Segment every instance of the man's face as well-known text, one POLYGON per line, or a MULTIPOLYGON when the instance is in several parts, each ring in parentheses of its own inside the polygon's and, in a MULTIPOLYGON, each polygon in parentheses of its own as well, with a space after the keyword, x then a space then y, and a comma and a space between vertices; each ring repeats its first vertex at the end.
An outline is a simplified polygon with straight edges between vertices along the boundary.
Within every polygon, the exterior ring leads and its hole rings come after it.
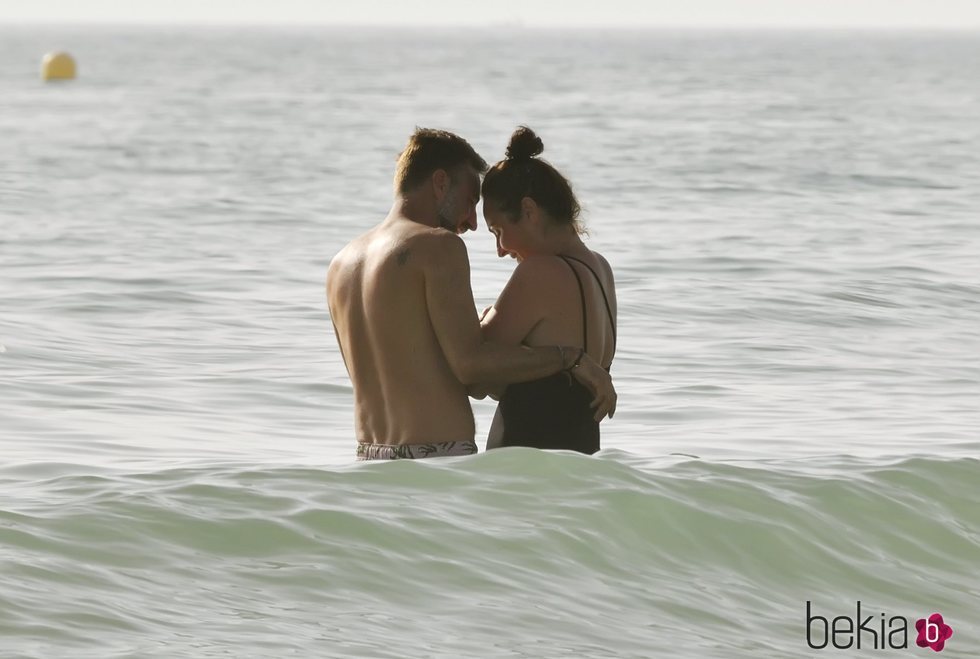
POLYGON ((477 230, 476 206, 480 196, 480 182, 479 175, 469 167, 457 171, 441 204, 438 211, 440 226, 457 234, 461 234, 469 230, 477 230))

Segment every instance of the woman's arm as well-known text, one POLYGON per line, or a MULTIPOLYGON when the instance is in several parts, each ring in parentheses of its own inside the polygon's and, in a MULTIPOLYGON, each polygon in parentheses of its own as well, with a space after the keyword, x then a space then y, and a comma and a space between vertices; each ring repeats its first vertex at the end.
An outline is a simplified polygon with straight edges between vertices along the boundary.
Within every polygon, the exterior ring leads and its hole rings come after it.
MULTIPOLYGON (((480 317, 481 332, 484 340, 508 344, 521 344, 542 318, 540 311, 542 304, 534 302, 534 297, 541 292, 536 288, 540 282, 539 275, 540 264, 524 261, 517 266, 507 284, 494 304, 484 309, 480 317)), ((488 396, 498 401, 506 389, 506 384, 494 383, 478 383, 467 387, 468 395, 479 400, 488 396)))

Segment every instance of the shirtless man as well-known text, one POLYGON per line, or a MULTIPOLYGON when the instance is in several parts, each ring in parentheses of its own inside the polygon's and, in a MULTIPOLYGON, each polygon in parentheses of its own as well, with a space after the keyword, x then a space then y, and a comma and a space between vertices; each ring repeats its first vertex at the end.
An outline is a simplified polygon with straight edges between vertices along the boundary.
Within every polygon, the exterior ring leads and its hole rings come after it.
POLYGON ((484 342, 470 284, 470 269, 465 245, 458 234, 477 228, 476 207, 480 194, 480 176, 488 166, 464 139, 444 131, 417 129, 399 158, 394 181, 396 199, 387 217, 377 226, 352 241, 333 258, 327 273, 327 299, 339 346, 354 388, 357 459, 415 458, 476 453, 475 422, 467 394, 481 383, 507 383, 531 380, 567 370, 593 393, 597 421, 615 412, 616 396, 608 373, 577 348, 557 346, 529 347, 484 342))

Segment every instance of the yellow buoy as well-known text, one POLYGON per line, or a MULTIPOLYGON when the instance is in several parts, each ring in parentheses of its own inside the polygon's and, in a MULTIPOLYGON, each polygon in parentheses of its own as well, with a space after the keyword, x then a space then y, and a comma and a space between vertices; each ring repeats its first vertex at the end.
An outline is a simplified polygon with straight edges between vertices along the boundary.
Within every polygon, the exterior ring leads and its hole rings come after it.
POLYGON ((58 80, 67 80, 74 79, 76 75, 76 66, 75 61, 69 54, 62 52, 53 52, 45 55, 42 61, 41 72, 43 81, 58 80))

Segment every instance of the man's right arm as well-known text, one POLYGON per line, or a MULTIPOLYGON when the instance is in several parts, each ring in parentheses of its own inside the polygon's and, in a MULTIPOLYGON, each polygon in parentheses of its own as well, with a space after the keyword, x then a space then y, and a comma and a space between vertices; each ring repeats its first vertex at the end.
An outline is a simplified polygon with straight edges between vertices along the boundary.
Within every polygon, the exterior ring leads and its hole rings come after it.
POLYGON ((578 353, 571 349, 561 350, 557 346, 534 348, 483 341, 470 283, 470 270, 465 245, 459 237, 447 232, 428 236, 426 267, 424 272, 426 297, 430 319, 443 352, 456 377, 465 385, 481 382, 520 382, 548 376, 570 366, 578 353))

